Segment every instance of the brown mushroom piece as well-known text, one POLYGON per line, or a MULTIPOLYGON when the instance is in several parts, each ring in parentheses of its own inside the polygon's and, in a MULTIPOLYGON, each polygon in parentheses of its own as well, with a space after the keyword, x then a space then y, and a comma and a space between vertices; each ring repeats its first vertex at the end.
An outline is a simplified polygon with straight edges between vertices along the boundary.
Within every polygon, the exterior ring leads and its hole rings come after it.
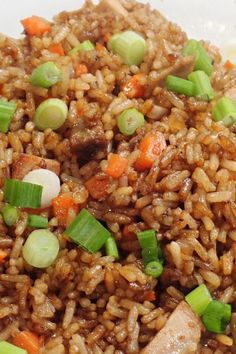
POLYGON ((99 4, 97 5, 96 10, 96 11, 101 12, 105 12, 110 11, 121 16, 122 16, 126 17, 128 14, 128 12, 122 5, 118 0, 101 0, 99 4))
POLYGON ((201 324, 200 320, 190 307, 185 301, 182 301, 176 308, 170 316, 165 325, 157 334, 152 340, 141 352, 141 354, 192 354, 196 353, 199 342, 200 341, 202 324, 201 324))
POLYGON ((97 121, 96 125, 90 126, 86 126, 82 124, 78 124, 71 129, 70 136, 69 140, 72 151, 77 152, 79 157, 85 161, 91 157, 96 158, 99 153, 104 153, 107 148, 107 139, 106 139, 102 124, 100 121, 97 121))

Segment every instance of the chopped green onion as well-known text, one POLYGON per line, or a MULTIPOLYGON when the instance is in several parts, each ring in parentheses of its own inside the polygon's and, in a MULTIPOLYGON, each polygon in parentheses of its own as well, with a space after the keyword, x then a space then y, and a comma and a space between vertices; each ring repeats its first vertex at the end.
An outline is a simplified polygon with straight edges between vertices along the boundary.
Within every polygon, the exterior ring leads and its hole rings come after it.
POLYGON ((9 102, 2 100, 0 100, 0 132, 6 133, 8 130, 13 117, 16 110, 17 106, 15 103, 9 102))
POLYGON ((110 37, 110 38, 107 44, 109 50, 114 51, 115 45, 116 40, 120 37, 121 33, 119 33, 121 32, 117 33, 110 37))
POLYGON ((35 169, 26 174, 23 179, 23 182, 33 183, 34 184, 42 186, 42 190, 41 205, 42 208, 48 207, 52 204, 52 200, 58 196, 60 192, 60 179, 56 174, 56 173, 50 170, 41 168, 39 169, 35 169))
POLYGON ((31 228, 32 227, 40 229, 46 229, 48 226, 48 219, 39 215, 29 215, 28 218, 28 224, 31 228))
POLYGON ((210 80, 206 73, 203 71, 196 71, 189 74, 188 79, 195 85, 194 96, 204 101, 209 101, 213 99, 215 95, 213 88, 212 88, 210 80))
POLYGON ((148 275, 152 276, 153 278, 157 278, 162 274, 163 270, 163 266, 161 262, 159 261, 151 261, 153 262, 149 262, 145 267, 145 273, 148 275))
POLYGON ((144 125, 145 122, 144 115, 136 109, 135 108, 131 108, 124 111, 118 116, 117 120, 117 124, 120 131, 123 135, 133 135, 138 128, 144 125))
POLYGON ((27 351, 16 346, 5 341, 1 341, 0 344, 0 354, 27 354, 27 351))
POLYGON ((27 263, 34 267, 39 268, 46 268, 50 266, 54 262, 57 257, 59 250, 59 242, 57 237, 50 231, 45 229, 35 230, 31 232, 26 241, 23 247, 23 257, 27 263))
POLYGON ((147 247, 143 248, 142 251, 142 257, 144 264, 145 265, 151 261, 149 260, 158 260, 163 266, 164 262, 164 258, 163 253, 159 244, 158 242, 157 244, 157 248, 147 247))
POLYGON ((110 232, 85 209, 82 209, 78 216, 74 220, 68 228, 66 229, 65 234, 71 238, 74 242, 91 253, 94 253, 101 249, 102 246, 106 243, 107 239, 111 236, 110 232))
POLYGON ((213 71, 212 60, 204 48, 201 44, 201 43, 193 39, 192 39, 187 42, 182 52, 183 55, 186 56, 192 55, 195 56, 195 65, 194 70, 200 70, 204 71, 207 75, 211 75, 212 71, 213 71))
POLYGON ((106 242, 105 244, 106 254, 109 256, 111 256, 115 258, 115 259, 119 259, 119 255, 117 245, 115 240, 114 237, 109 237, 106 242))
POLYGON ((144 230, 146 231, 138 232, 137 235, 140 245, 142 249, 148 248, 152 248, 156 249, 157 247, 157 243, 156 234, 155 230, 144 230))
POLYGON ((188 294, 185 298, 186 301, 196 313, 200 316, 203 314, 209 304, 212 300, 211 294, 205 285, 206 284, 202 284, 196 288, 188 294))
POLYGON ((187 80, 177 77, 176 76, 168 75, 166 82, 166 86, 168 90, 181 94, 183 94, 187 96, 194 96, 195 85, 191 81, 187 80))
POLYGON ((41 199, 43 187, 39 185, 26 182, 24 182, 14 179, 9 179, 5 181, 4 188, 4 195, 5 201, 9 203, 13 206, 25 208, 37 208, 41 207, 41 199))
POLYGON ((50 128, 53 130, 55 130, 61 127, 64 123, 67 117, 68 111, 67 105, 66 104, 63 100, 56 98, 51 98, 42 102, 37 108, 35 114, 33 118, 35 125, 38 129, 43 130, 50 128))
POLYGON ((144 266, 153 261, 159 261, 162 265, 164 260, 162 252, 160 247, 157 241, 156 234, 157 233, 153 230, 148 230, 141 232, 137 233, 137 235, 140 245, 142 249, 142 255, 144 266))
POLYGON ((16 207, 9 205, 5 205, 2 211, 3 219, 7 226, 13 226, 16 222, 18 220, 19 214, 18 209, 16 207))
POLYGON ((77 46, 71 50, 69 51, 68 55, 72 56, 76 55, 78 52, 89 51, 94 50, 95 48, 93 44, 90 40, 85 40, 85 41, 81 43, 77 46))
POLYGON ((219 99, 215 106, 214 106, 212 111, 213 119, 217 122, 222 122, 224 125, 229 126, 236 122, 236 105, 233 100, 227 97, 221 97, 223 98, 219 99))
POLYGON ((36 86, 45 88, 49 88, 61 80, 62 76, 62 72, 61 71, 53 62, 49 61, 40 65, 35 69, 33 71, 31 77, 31 82, 33 86, 36 86))
POLYGON ((142 257, 144 265, 145 267, 149 262, 159 260, 158 255, 158 248, 157 246, 155 247, 148 247, 142 248, 142 257))
POLYGON ((130 66, 133 65, 140 65, 145 55, 147 48, 146 42, 144 38, 140 35, 132 31, 124 31, 126 32, 118 33, 111 37, 108 43, 108 49, 113 51, 114 53, 119 55, 123 59, 124 63, 130 66))
POLYGON ((214 300, 209 303, 203 315, 202 320, 207 330, 211 332, 218 333, 223 333, 225 330, 227 326, 230 321, 231 315, 231 305, 220 302, 216 300, 214 300))

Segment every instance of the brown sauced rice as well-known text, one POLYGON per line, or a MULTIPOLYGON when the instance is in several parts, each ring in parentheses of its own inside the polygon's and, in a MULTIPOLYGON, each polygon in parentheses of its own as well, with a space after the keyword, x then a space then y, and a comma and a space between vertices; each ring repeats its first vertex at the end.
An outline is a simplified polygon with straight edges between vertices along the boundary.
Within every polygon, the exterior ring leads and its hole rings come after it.
MULTIPOLYGON (((39 37, 26 35, 18 41, 0 34, 0 99, 12 100, 17 103, 17 109, 8 133, 0 133, 0 208, 4 206, 3 184, 5 179, 11 177, 13 163, 24 153, 57 160, 60 164, 61 194, 69 193, 77 204, 86 208, 114 234, 122 257, 118 262, 101 252, 92 255, 79 248, 63 235, 64 229, 49 208, 40 214, 49 218, 49 228, 60 240, 60 252, 54 264, 43 270, 28 266, 22 256, 22 247, 30 231, 27 225, 28 212, 22 209, 16 227, 7 228, 0 215, 0 248, 7 251, 8 257, 0 265, 0 340, 10 341, 18 331, 27 329, 38 334, 43 344, 40 353, 51 354, 126 354, 139 353, 165 324, 168 318, 187 293, 203 282, 216 299, 233 305, 236 300, 236 146, 235 126, 228 128, 213 121, 211 115, 212 102, 208 103, 167 91, 159 81, 166 69, 174 66, 177 60, 182 60, 180 53, 187 39, 186 34, 176 25, 166 20, 159 12, 133 0, 121 2, 130 15, 124 17, 108 9, 101 12, 88 0, 81 10, 69 13, 63 12, 54 18, 51 32, 39 37), (121 58, 106 49, 83 52, 74 57, 54 55, 48 49, 52 43, 60 43, 66 53, 86 39, 106 46, 106 36, 128 29, 138 32, 145 37, 148 51, 140 67, 123 65, 121 58), (125 225, 133 232, 155 229, 165 256, 164 272, 157 281, 144 273, 138 240, 125 239, 123 231, 125 225), (93 120, 103 126, 108 148, 87 159, 81 159, 71 147, 68 132, 82 120, 93 120), (36 129, 33 122, 34 112, 39 103, 49 97, 58 97, 68 104, 69 112, 65 125, 57 131, 47 129, 43 132, 36 129), (151 130, 158 130, 164 134, 168 146, 160 159, 149 171, 137 172, 134 166, 139 155, 138 146, 142 137, 151 130), (88 194, 85 183, 92 176, 106 178, 107 157, 112 150, 128 159, 128 167, 119 179, 109 179, 109 190, 101 201, 88 194), (34 87, 30 85, 30 75, 35 66, 51 60, 61 68, 64 79, 50 89, 34 87), (124 110, 134 107, 145 114, 146 124, 130 138, 120 134, 116 124, 117 115, 124 110), (146 91, 142 98, 128 98, 121 88, 131 76, 140 72, 145 74, 146 91), (81 63, 87 65, 88 72, 76 78, 75 69, 81 63), (151 290, 156 291, 156 300, 151 302, 144 299, 151 290)), ((197 353, 206 354, 236 353, 236 327, 228 326, 224 334, 216 335, 203 330, 197 353)), ((214 72, 210 78, 218 98, 235 85, 236 70, 226 71, 222 64, 219 52, 207 42, 201 42, 214 60, 214 72)))

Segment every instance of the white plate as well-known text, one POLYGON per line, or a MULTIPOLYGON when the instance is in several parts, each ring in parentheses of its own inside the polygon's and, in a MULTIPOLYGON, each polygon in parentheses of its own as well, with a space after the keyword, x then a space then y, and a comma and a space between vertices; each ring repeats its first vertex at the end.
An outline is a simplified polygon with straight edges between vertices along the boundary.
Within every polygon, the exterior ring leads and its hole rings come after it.
MULTIPOLYGON (((194 37, 200 39, 207 39, 221 47, 224 52, 231 52, 231 57, 236 61, 236 21, 235 17, 236 11, 236 0, 150 0, 151 5, 159 10, 174 22, 182 26, 184 30, 188 33, 190 37, 194 37)), ((84 2, 81 0, 43 0, 39 1, 25 0, 0 0, 0 32, 5 33, 11 36, 19 36, 22 30, 20 23, 20 19, 35 14, 51 19, 57 12, 64 10, 75 10, 84 2)))

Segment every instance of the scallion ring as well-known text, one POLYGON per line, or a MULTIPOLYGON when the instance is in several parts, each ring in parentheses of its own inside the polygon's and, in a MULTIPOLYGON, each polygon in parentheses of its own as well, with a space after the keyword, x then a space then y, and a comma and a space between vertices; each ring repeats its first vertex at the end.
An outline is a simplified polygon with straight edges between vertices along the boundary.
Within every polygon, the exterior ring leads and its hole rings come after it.
POLYGON ((31 77, 31 82, 33 86, 36 86, 45 88, 49 88, 61 80, 62 74, 61 70, 56 66, 57 65, 50 61, 40 65, 36 68, 33 71, 31 77))
POLYGON ((54 262, 57 257, 59 250, 59 242, 57 238, 53 233, 48 230, 36 230, 32 232, 28 237, 23 247, 23 257, 27 263, 34 267, 39 268, 46 268, 50 266, 54 262))
POLYGON ((37 129, 42 130, 49 128, 53 129, 51 130, 56 130, 62 126, 67 118, 68 110, 66 103, 62 100, 57 98, 51 98, 42 102, 37 108, 34 115, 33 120, 37 129))

